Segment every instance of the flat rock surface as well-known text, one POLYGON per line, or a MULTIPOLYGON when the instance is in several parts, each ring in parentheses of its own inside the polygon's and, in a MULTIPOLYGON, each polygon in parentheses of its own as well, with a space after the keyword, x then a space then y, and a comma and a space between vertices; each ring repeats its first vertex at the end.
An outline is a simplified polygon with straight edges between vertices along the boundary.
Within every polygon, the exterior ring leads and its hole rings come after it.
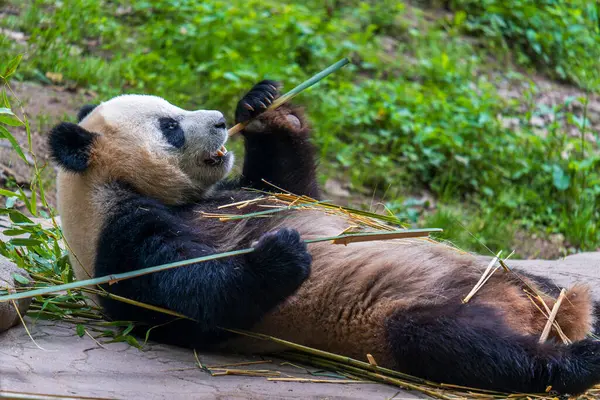
MULTIPOLYGON (((102 348, 88 336, 77 337, 74 325, 62 322, 33 321, 27 317, 28 326, 36 343, 30 339, 22 326, 16 327, 0 334, 0 392, 5 391, 50 394, 80 398, 84 396, 99 398, 138 399, 178 399, 201 398, 238 399, 415 399, 425 397, 414 392, 401 391, 395 387, 371 383, 345 384, 279 382, 268 381, 265 377, 220 376, 214 377, 196 367, 192 350, 150 343, 141 351, 124 343, 105 344, 102 348)), ((567 287, 577 282, 586 282, 593 288, 596 298, 600 299, 600 253, 583 253, 555 261, 535 260, 510 260, 509 266, 552 277, 560 287, 567 287)), ((270 363, 239 367, 245 369, 269 369, 296 377, 317 378, 308 374, 305 370, 282 364, 282 360, 274 360, 270 363)), ((202 363, 210 366, 260 360, 245 356, 202 353, 199 357, 202 363)))
MULTIPOLYGON (((214 377, 196 367, 194 355, 192 350, 152 343, 139 350, 124 343, 105 344, 102 348, 87 335, 81 338, 76 335, 74 325, 64 322, 33 321, 27 317, 28 327, 39 348, 32 341, 22 327, 17 327, 0 334, 0 395, 5 391, 50 394, 79 398, 83 396, 100 398, 123 399, 246 399, 414 399, 422 398, 406 392, 399 393, 396 387, 368 383, 346 384, 281 382, 268 381, 265 377, 220 376, 214 377)), ((267 369, 296 377, 329 379, 325 377, 311 376, 302 369, 280 364, 284 361, 270 358, 273 362, 255 365, 236 367, 243 369, 267 369)), ((262 360, 258 357, 212 354, 203 353, 198 356, 204 365, 210 366, 262 360)))
POLYGON ((588 284, 591 288, 595 298, 600 301, 600 252, 590 252, 572 255, 558 260, 507 260, 508 267, 514 268, 551 278, 558 286, 567 288, 577 283, 583 283, 588 284))

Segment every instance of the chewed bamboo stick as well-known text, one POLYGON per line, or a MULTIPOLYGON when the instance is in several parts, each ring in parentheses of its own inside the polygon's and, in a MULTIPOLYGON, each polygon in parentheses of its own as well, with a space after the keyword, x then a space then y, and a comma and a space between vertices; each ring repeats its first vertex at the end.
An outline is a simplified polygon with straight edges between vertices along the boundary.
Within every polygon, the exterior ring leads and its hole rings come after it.
POLYGON ((561 304, 566 295, 566 289, 563 288, 561 291, 559 296, 553 307, 551 312, 548 318, 548 320, 544 328, 540 337, 539 342, 542 343, 546 341, 549 335, 552 326, 554 322, 558 312, 561 304))
MULTIPOLYGON (((267 109, 268 110, 275 109, 291 99, 304 90, 320 81, 332 73, 335 72, 350 62, 347 58, 343 58, 334 64, 310 78, 275 100, 267 109)), ((230 137, 243 130, 249 121, 237 124, 230 128, 228 132, 230 137)))
POLYGON ((366 356, 370 365, 374 366, 378 366, 378 365, 374 357, 370 354, 366 354, 366 356))
POLYGON ((332 241, 333 244, 345 244, 377 240, 386 240, 410 238, 425 237, 434 232, 441 232, 443 229, 413 229, 411 230, 392 231, 380 232, 369 232, 354 234, 348 234, 340 235, 339 238, 332 241))

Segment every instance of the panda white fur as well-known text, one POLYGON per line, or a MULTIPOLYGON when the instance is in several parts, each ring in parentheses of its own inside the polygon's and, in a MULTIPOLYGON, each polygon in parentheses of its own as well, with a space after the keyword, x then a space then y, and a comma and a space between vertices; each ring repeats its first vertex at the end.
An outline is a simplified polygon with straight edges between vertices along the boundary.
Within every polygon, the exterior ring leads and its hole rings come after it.
MULTIPOLYGON (((49 139, 53 157, 61 168, 58 178, 58 205, 65 237, 72 251, 71 259, 78 279, 108 275, 254 245, 254 253, 192 265, 118 282, 105 288, 108 292, 182 313, 200 322, 176 320, 161 314, 111 300, 101 300, 110 318, 141 321, 149 326, 166 324, 151 331, 154 339, 197 348, 258 349, 243 338, 236 338, 219 328, 244 328, 360 359, 371 352, 379 364, 431 380, 490 389, 523 392, 542 392, 549 386, 561 393, 579 393, 600 381, 600 344, 585 337, 592 330, 594 307, 587 286, 571 287, 556 320, 573 345, 557 343, 554 329, 548 343, 537 343, 546 320, 523 290, 525 284, 513 274, 497 272, 467 305, 460 302, 480 278, 484 265, 476 258, 424 240, 354 243, 344 247, 321 242, 306 246, 301 239, 338 235, 350 225, 344 218, 313 211, 278 213, 270 217, 223 222, 202 216, 200 212, 221 212, 217 207, 258 196, 242 187, 272 190, 264 181, 294 193, 320 198, 315 176, 315 151, 309 140, 309 128, 301 112, 290 105, 263 112, 278 94, 275 82, 263 80, 237 104, 236 123, 256 117, 244 131, 245 155, 242 177, 226 179, 233 164, 233 154, 223 149, 228 135, 223 116, 219 111, 185 111, 158 97, 125 94, 93 107, 82 108, 79 124, 61 123, 52 130, 49 139)), ((526 281, 549 294, 556 288, 542 277, 522 276, 526 281)), ((265 209, 255 204, 242 209, 228 208, 228 212, 246 213, 265 209)), ((547 306, 552 307, 554 299, 546 295, 547 306)))

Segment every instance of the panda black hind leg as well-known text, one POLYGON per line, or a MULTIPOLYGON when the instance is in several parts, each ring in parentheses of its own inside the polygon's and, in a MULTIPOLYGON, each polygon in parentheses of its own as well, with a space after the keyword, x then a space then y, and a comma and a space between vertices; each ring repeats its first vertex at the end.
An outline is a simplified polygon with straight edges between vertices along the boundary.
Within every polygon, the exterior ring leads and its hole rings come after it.
POLYGON ((396 368, 403 372, 435 381, 511 392, 542 393, 549 387, 562 394, 578 394, 600 382, 600 342, 586 339, 567 345, 551 342, 540 344, 536 336, 516 333, 506 326, 501 317, 490 306, 457 303, 441 305, 419 305, 391 316, 387 322, 387 340, 396 363, 396 368))
POLYGON ((300 195, 305 195, 315 198, 320 198, 316 178, 315 149, 310 140, 310 129, 301 109, 287 104, 281 106, 274 110, 264 111, 279 95, 278 82, 266 80, 255 85, 238 103, 236 110, 236 123, 246 122, 254 118, 245 128, 242 133, 245 139, 245 160, 240 185, 268 191, 282 191, 278 188, 300 195))

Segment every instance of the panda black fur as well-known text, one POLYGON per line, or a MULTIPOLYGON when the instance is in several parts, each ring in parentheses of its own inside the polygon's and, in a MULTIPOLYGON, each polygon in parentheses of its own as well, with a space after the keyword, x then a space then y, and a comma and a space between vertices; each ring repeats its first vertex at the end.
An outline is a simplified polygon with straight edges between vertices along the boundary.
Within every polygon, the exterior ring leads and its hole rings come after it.
MULTIPOLYGON (((570 288, 555 320, 574 344, 559 344, 554 329, 547 344, 537 343, 546 320, 525 294, 523 281, 508 273, 497 272, 467 305, 460 302, 480 278, 485 262, 442 245, 419 240, 358 243, 340 247, 325 243, 304 244, 303 239, 336 235, 348 227, 346 219, 315 211, 279 213, 269 217, 226 222, 204 217, 200 213, 223 213, 219 206, 256 198, 257 194, 240 188, 273 189, 263 181, 294 193, 320 198, 315 176, 315 150, 309 140, 310 130, 300 110, 289 105, 263 112, 278 94, 275 82, 261 81, 237 104, 236 123, 256 117, 243 131, 246 150, 242 177, 226 180, 234 155, 219 150, 228 137, 221 113, 214 111, 188 112, 152 96, 121 96, 95 107, 82 109, 80 124, 61 123, 52 130, 49 138, 53 156, 62 169, 58 178, 59 210, 66 239, 72 250, 71 258, 78 279, 118 273, 254 245, 254 253, 182 267, 123 281, 105 288, 108 292, 182 313, 200 322, 180 320, 108 299, 101 300, 111 318, 141 321, 154 328, 153 339, 196 348, 256 349, 255 344, 229 334, 218 327, 249 329, 363 360, 366 352, 374 355, 379 364, 435 381, 514 392, 542 392, 549 386, 560 393, 579 393, 600 382, 600 343, 586 338, 594 322, 593 302, 586 286, 570 288)), ((228 207, 226 212, 242 214, 265 209, 253 203, 243 208, 228 207)), ((522 275, 525 280, 541 289, 552 284, 540 277, 522 275)), ((545 296, 546 304, 551 308, 555 299, 545 296)))

